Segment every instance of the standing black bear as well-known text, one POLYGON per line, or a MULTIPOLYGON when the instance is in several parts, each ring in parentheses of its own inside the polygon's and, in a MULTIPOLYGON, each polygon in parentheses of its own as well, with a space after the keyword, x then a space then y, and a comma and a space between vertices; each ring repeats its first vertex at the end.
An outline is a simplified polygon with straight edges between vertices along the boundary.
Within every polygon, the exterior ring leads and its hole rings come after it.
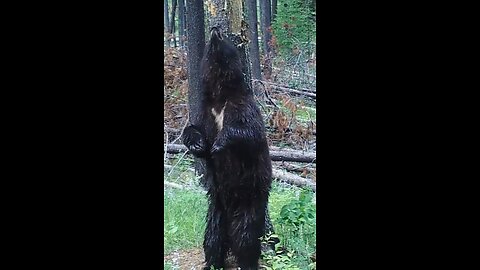
POLYGON ((210 40, 206 47, 202 64, 203 87, 201 119, 203 119, 200 125, 186 127, 183 133, 183 141, 191 153, 198 157, 205 158, 208 172, 205 178, 209 199, 209 207, 207 217, 207 226, 203 245, 206 259, 205 269, 225 267, 225 258, 230 249, 242 270, 249 269, 258 269, 258 262, 261 252, 261 242, 259 238, 264 235, 265 229, 266 213, 271 182, 272 170, 263 120, 260 112, 254 101, 252 93, 248 91, 242 72, 242 65, 236 48, 228 39, 223 37, 218 29, 212 28, 210 40))

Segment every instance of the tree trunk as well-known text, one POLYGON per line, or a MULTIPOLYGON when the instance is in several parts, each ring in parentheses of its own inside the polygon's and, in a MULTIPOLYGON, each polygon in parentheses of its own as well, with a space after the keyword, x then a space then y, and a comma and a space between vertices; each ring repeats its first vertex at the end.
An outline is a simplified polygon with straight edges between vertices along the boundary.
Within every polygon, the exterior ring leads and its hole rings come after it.
POLYGON ((219 28, 222 33, 223 34, 228 36, 228 33, 230 33, 230 22, 228 19, 226 5, 228 0, 205 0, 205 4, 207 8, 206 12, 208 20, 208 27, 207 31, 210 32, 211 27, 215 27, 219 28))
POLYGON ((185 26, 185 0, 178 0, 178 29, 180 46, 182 47, 184 46, 185 26))
POLYGON ((277 0, 272 0, 272 20, 270 21, 274 21, 277 13, 277 0))
POLYGON ((170 28, 170 32, 172 35, 174 46, 175 47, 177 46, 176 42, 175 27, 175 21, 177 5, 177 0, 172 0, 172 12, 170 28))
POLYGON ((232 4, 232 11, 230 12, 231 20, 238 23, 232 23, 232 30, 231 39, 237 48, 240 54, 240 58, 243 66, 242 73, 243 71, 245 81, 247 86, 247 90, 253 93, 252 81, 252 77, 251 65, 248 41, 248 26, 245 19, 244 20, 243 14, 247 14, 246 7, 244 4, 243 0, 230 0, 235 4, 232 4))
POLYGON ((243 67, 242 72, 243 72, 248 91, 252 91, 251 73, 250 68, 249 54, 247 46, 247 40, 245 36, 246 26, 243 17, 243 4, 242 0, 207 0, 205 1, 207 8, 207 15, 209 19, 209 30, 214 26, 220 29, 223 34, 229 38, 238 49, 243 67))
MULTIPOLYGON (((205 38, 204 13, 203 0, 186 0, 187 49, 188 86, 189 88, 188 98, 189 112, 189 120, 191 124, 198 125, 204 119, 199 119, 201 108, 202 88, 200 66, 205 45, 205 38)), ((200 159, 195 158, 195 169, 200 174, 205 174, 205 162, 200 159)))
POLYGON ((264 55, 265 59, 264 64, 264 75, 267 80, 270 78, 272 69, 271 64, 271 48, 270 44, 271 40, 271 0, 264 0, 260 2, 260 12, 262 32, 263 50, 264 55))
POLYGON ((228 18, 230 23, 231 29, 230 29, 232 33, 237 33, 238 35, 241 31, 242 27, 242 22, 244 21, 243 14, 243 1, 241 0, 227 0, 227 2, 228 18))
MULTIPOLYGON (((184 9, 183 13, 184 19, 183 18, 184 24, 184 45, 185 47, 186 35, 186 20, 187 22, 186 15, 187 14, 186 10, 185 1, 184 4, 184 9)), ((184 1, 186 0, 181 0, 184 1)))
MULTIPOLYGON (((164 33, 170 33, 169 22, 170 22, 169 19, 168 0, 164 0, 164 33)), ((168 37, 165 42, 166 46, 169 47, 170 45, 170 41, 168 37)))
MULTIPOLYGON (((250 32, 250 42, 249 46, 250 50, 250 57, 252 68, 252 78, 255 80, 261 80, 261 75, 259 55, 258 32, 257 13, 257 9, 256 0, 246 0, 247 4, 246 6, 246 10, 248 13, 248 21, 250 32)), ((256 96, 260 96, 261 92, 259 87, 254 87, 254 91, 256 96)))
POLYGON ((312 15, 314 21, 316 22, 317 11, 316 8, 316 1, 311 1, 313 2, 313 6, 312 9, 314 13, 313 17, 312 15))

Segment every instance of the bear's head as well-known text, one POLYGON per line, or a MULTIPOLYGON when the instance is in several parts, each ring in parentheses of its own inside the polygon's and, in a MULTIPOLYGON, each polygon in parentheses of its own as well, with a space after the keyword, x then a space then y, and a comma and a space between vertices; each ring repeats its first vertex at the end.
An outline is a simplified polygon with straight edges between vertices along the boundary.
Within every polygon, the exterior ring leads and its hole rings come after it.
POLYGON ((202 63, 203 75, 203 82, 207 92, 211 92, 215 96, 219 95, 221 91, 226 91, 225 94, 231 95, 232 93, 241 94, 246 94, 246 89, 242 69, 242 63, 237 49, 227 36, 224 35, 217 27, 213 27, 210 32, 210 39, 206 46, 202 63))
POLYGON ((218 28, 214 27, 210 31, 211 36, 209 41, 207 45, 207 49, 206 58, 213 63, 225 68, 231 68, 230 65, 235 65, 235 67, 241 67, 240 57, 238 51, 231 41, 227 37, 222 34, 218 28))
POLYGON ((211 37, 207 44, 206 49, 204 56, 204 61, 207 66, 211 68, 208 69, 216 69, 220 71, 236 72, 241 71, 242 65, 237 48, 234 45, 230 40, 230 39, 223 34, 221 32, 217 27, 213 27, 210 32, 211 37))

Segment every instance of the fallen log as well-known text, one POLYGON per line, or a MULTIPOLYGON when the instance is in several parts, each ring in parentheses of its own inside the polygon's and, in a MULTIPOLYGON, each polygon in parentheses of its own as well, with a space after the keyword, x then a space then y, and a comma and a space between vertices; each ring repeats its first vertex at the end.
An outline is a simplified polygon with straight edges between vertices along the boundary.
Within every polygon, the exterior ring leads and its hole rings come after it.
MULTIPOLYGON (((298 77, 302 76, 306 76, 309 77, 317 79, 316 78, 316 76, 312 74, 307 73, 301 74, 297 72, 293 71, 295 72, 289 72, 291 73, 295 76, 298 77)), ((285 69, 277 68, 278 67, 273 67, 274 70, 277 70, 283 72, 285 71, 285 69)))
MULTIPOLYGON (((181 133, 181 129, 171 128, 169 127, 165 127, 164 130, 164 132, 175 134, 177 135, 181 133)), ((267 124, 267 129, 275 130, 275 128, 268 125, 267 124)), ((288 128, 284 131, 289 132, 293 132, 293 129, 289 128, 288 128)), ((316 135, 316 130, 312 130, 312 135, 316 135)), ((272 150, 276 150, 277 149, 272 149, 276 146, 272 146, 271 148, 272 150)), ((279 148, 278 146, 277 148, 279 148)))
POLYGON ((166 148, 165 150, 169 153, 178 154, 176 153, 181 153, 187 151, 187 150, 186 146, 179 144, 164 144, 165 148, 166 148))
MULTIPOLYGON (((315 193, 316 191, 316 183, 309 179, 298 176, 294 174, 282 171, 283 170, 272 169, 272 177, 280 180, 289 184, 294 185, 300 187, 306 187, 311 188, 315 193)), ((164 181, 164 185, 167 186, 179 189, 183 189, 186 188, 181 185, 174 183, 166 181, 164 181)), ((164 163, 165 168, 167 168, 171 169, 173 167, 164 163)), ((189 168, 186 170, 194 170, 193 168, 189 168)))
MULTIPOLYGON (((270 150, 270 156, 273 161, 286 161, 297 162, 310 163, 315 162, 316 158, 316 152, 307 152, 295 150, 282 151, 274 150, 270 150)), ((189 150, 183 145, 178 144, 167 144, 165 145, 167 153, 175 153, 173 154, 182 153, 189 150)))
POLYGON ((263 84, 267 84, 273 87, 280 87, 297 90, 299 91, 312 93, 316 93, 316 89, 298 88, 291 88, 286 85, 281 85, 276 83, 268 82, 270 81, 255 80, 254 78, 253 82, 259 82, 263 84))
POLYGON ((316 183, 306 178, 301 177, 291 173, 286 172, 279 170, 273 169, 272 172, 272 176, 288 183, 296 186, 303 187, 305 186, 310 188, 314 191, 316 192, 316 183))
POLYGON ((316 94, 314 93, 302 91, 290 88, 273 85, 271 85, 272 88, 278 90, 280 90, 295 94, 310 97, 314 99, 316 99, 316 94))
POLYGON ((172 187, 175 188, 180 189, 184 189, 184 187, 182 185, 178 184, 172 182, 164 181, 164 186, 172 187))
POLYGON ((270 152, 270 156, 273 162, 274 161, 286 161, 297 162, 310 163, 315 162, 316 158, 316 154, 317 153, 290 150, 292 151, 277 151, 271 150, 270 152))
POLYGON ((299 89, 295 89, 283 86, 265 81, 257 80, 251 80, 254 82, 258 82, 262 84, 265 88, 265 84, 268 84, 272 89, 285 91, 288 92, 298 95, 303 95, 311 98, 316 99, 316 92, 313 92, 309 90, 305 91, 299 89))
POLYGON ((310 151, 302 149, 303 150, 289 148, 283 147, 273 146, 273 145, 269 147, 269 150, 272 151, 289 152, 294 152, 311 153, 315 153, 314 150, 310 151))
MULTIPOLYGON (((312 173, 317 169, 315 168, 303 166, 297 166, 289 163, 285 163, 283 162, 277 166, 288 171, 303 173, 312 173)), ((307 166, 310 166, 310 164, 307 164, 307 166)))

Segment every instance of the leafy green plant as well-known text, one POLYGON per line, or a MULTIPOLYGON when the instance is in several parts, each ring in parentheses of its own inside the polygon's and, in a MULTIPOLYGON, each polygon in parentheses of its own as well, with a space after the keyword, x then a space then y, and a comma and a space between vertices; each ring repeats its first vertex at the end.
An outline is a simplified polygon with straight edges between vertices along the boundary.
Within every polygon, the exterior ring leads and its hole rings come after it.
POLYGON ((263 254, 263 260, 266 265, 265 269, 270 270, 285 269, 289 270, 306 269, 315 269, 315 263, 309 262, 309 255, 315 248, 315 206, 312 202, 313 194, 310 190, 302 190, 297 199, 292 199, 287 202, 284 202, 279 214, 276 218, 276 223, 280 226, 276 232, 281 236, 273 235, 268 235, 262 238, 263 243, 271 243, 271 238, 275 237, 280 238, 280 243, 275 244, 275 254, 267 253, 263 254))
POLYGON ((268 233, 264 236, 261 237, 260 240, 265 243, 268 244, 276 243, 275 242, 275 238, 279 239, 279 236, 270 232, 271 233, 268 233))
MULTIPOLYGON (((267 264, 265 267, 266 270, 300 270, 300 268, 293 263, 292 260, 294 256, 294 252, 287 252, 286 254, 282 254, 283 251, 278 250, 278 248, 275 255, 266 255, 263 257, 263 261, 267 264)), ((276 247, 278 247, 277 243, 276 247)))
POLYGON ((284 205, 280 211, 279 224, 289 227, 291 231, 295 232, 299 231, 301 227, 308 226, 314 226, 316 222, 315 221, 315 209, 312 203, 313 194, 305 190, 303 190, 300 195, 298 200, 294 200, 288 204, 284 205))

